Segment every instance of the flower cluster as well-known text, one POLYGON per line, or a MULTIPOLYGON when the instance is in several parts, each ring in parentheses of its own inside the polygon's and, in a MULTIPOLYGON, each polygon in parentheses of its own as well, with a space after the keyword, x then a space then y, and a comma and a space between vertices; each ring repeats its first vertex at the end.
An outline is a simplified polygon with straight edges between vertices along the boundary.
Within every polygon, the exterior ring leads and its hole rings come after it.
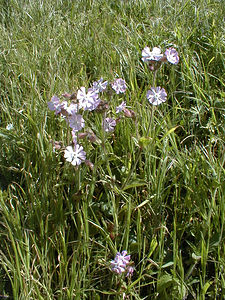
MULTIPOLYGON (((163 55, 163 52, 162 54, 160 48, 154 46, 151 52, 149 47, 145 47, 142 51, 142 61, 145 62, 149 63, 149 67, 151 71, 156 71, 160 67, 161 63, 167 61, 174 65, 178 64, 179 60, 178 52, 173 47, 166 49, 166 50, 163 55)), ((166 93, 165 89, 159 86, 157 87, 151 87, 151 89, 147 91, 147 98, 149 102, 153 105, 158 105, 166 101, 167 97, 167 93, 166 93)))
MULTIPOLYGON (((93 142, 93 135, 86 133, 77 133, 85 127, 85 121, 83 117, 85 111, 92 111, 96 110, 103 111, 108 109, 108 104, 100 99, 100 94, 106 90, 108 85, 108 81, 104 81, 101 77, 99 81, 93 82, 92 87, 86 90, 86 88, 82 87, 75 93, 71 95, 67 93, 63 94, 63 97, 71 100, 70 104, 65 100, 61 101, 58 97, 54 95, 48 103, 48 107, 51 111, 55 111, 55 115, 60 115, 65 118, 71 130, 73 146, 69 146, 65 148, 64 156, 66 160, 75 166, 79 165, 84 161, 90 166, 90 162, 86 160, 86 154, 81 145, 77 142, 81 136, 88 136, 89 140, 93 142)), ((122 78, 118 78, 111 85, 112 89, 117 93, 115 94, 125 93, 127 88, 126 83, 122 78)), ((104 117, 102 124, 103 130, 106 132, 112 132, 117 124, 117 120, 109 117, 104 117)), ((126 103, 122 102, 119 106, 116 107, 116 115, 124 111, 125 116, 126 103)))
MULTIPOLYGON (((90 161, 86 159, 86 153, 83 148, 78 142, 86 137, 90 142, 94 142, 97 138, 93 132, 89 130, 83 131, 85 127, 85 114, 92 111, 103 112, 102 128, 105 132, 104 137, 114 131, 116 124, 121 120, 121 114, 128 118, 135 118, 135 112, 127 108, 125 101, 122 101, 113 111, 115 118, 110 117, 109 106, 107 102, 100 99, 100 95, 102 98, 102 93, 106 91, 109 86, 108 81, 104 81, 102 77, 101 79, 92 83, 91 88, 86 89, 83 85, 76 93, 70 94, 66 93, 62 95, 64 98, 69 99, 69 103, 67 100, 60 101, 58 97, 54 95, 48 103, 49 109, 64 118, 71 130, 71 135, 72 145, 65 147, 64 154, 65 159, 74 166, 78 166, 83 162, 92 169, 93 165, 90 161)), ((173 48, 168 48, 163 54, 159 47, 154 47, 151 52, 150 47, 145 47, 142 52, 142 61, 149 64, 150 71, 154 71, 153 86, 147 92, 146 96, 149 103, 155 106, 165 102, 167 99, 167 94, 165 89, 155 85, 157 69, 158 70, 164 61, 175 65, 178 64, 179 60, 178 52, 173 48)), ((119 275, 123 274, 130 277, 132 276, 134 271, 133 262, 131 262, 131 257, 126 250, 117 253, 114 259, 110 263, 111 271, 119 275)), ((127 87, 126 83, 122 78, 118 78, 111 83, 111 88, 117 95, 125 93, 127 87)), ((55 149, 60 149, 60 144, 54 143, 55 149)), ((12 129, 10 124, 7 127, 8 130, 12 129)))
POLYGON ((133 275, 134 269, 130 264, 130 255, 127 255, 127 251, 125 250, 121 252, 123 253, 117 252, 117 253, 114 260, 111 261, 111 270, 116 273, 119 274, 125 273, 127 277, 133 275))
POLYGON ((145 62, 150 62, 159 61, 163 62, 167 60, 169 62, 173 64, 178 64, 179 60, 178 52, 173 48, 166 49, 166 51, 162 55, 160 48, 154 46, 151 52, 149 47, 145 47, 142 51, 142 61, 145 62))
MULTIPOLYGON (((78 132, 82 130, 85 126, 85 121, 83 117, 85 111, 104 111, 108 109, 108 104, 100 99, 100 94, 108 89, 108 81, 104 81, 102 77, 100 80, 93 82, 92 87, 87 89, 83 86, 75 93, 71 95, 67 93, 63 94, 64 98, 68 98, 71 100, 69 104, 66 100, 62 101, 54 95, 48 103, 48 106, 51 111, 55 111, 55 115, 60 115, 65 118, 71 129, 72 141, 75 147, 69 146, 66 148, 64 157, 73 165, 80 165, 82 161, 86 161, 86 154, 82 147, 78 143, 78 132)), ((142 51, 142 61, 148 63, 150 70, 155 71, 154 78, 157 70, 163 62, 167 61, 175 65, 179 63, 179 57, 177 51, 172 47, 167 49, 162 54, 159 47, 153 47, 152 52, 149 47, 145 47, 142 51)), ((152 87, 147 92, 147 98, 150 103, 155 106, 165 102, 167 98, 167 94, 164 88, 158 87, 152 87)), ((120 117, 116 119, 109 117, 105 115, 102 122, 102 127, 105 132, 112 132, 120 119, 120 117)), ((125 92, 127 88, 126 82, 121 78, 119 78, 114 80, 110 85, 117 95, 125 92)), ((116 107, 115 112, 117 114, 123 113, 126 117, 132 118, 136 115, 133 111, 126 108, 126 103, 124 100, 120 105, 116 107)))

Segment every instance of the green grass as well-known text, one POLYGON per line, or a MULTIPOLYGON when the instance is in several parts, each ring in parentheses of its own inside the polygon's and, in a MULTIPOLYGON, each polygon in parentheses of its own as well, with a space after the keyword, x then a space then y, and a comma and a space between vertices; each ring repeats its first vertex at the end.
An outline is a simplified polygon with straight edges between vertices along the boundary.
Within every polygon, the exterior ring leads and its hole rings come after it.
POLYGON ((0 147, 0 295, 13 299, 123 299, 123 292, 130 299, 225 299, 225 238, 224 229, 225 207, 225 164, 224 55, 225 50, 224 29, 224 18, 225 12, 223 1, 209 0, 190 1, 143 0, 131 1, 52 0, 46 1, 0 0, 0 147), (124 119, 118 124, 114 133, 102 143, 101 115, 94 112, 86 116, 86 122, 92 125, 98 140, 92 144, 82 140, 88 158, 95 165, 92 171, 83 163, 77 170, 64 160, 62 149, 54 152, 51 140, 60 141, 67 147, 69 138, 66 123, 47 109, 47 103, 54 94, 59 95, 65 92, 75 92, 82 86, 88 87, 94 81, 100 78, 111 81, 117 76, 126 79, 128 89, 125 95, 105 99, 113 108, 124 99, 136 114, 135 119, 124 119), (173 46, 179 51, 180 61, 176 66, 165 64, 157 73, 157 85, 165 88, 169 97, 166 102, 153 110, 146 98, 146 92, 153 84, 153 76, 141 59, 141 51, 146 46, 160 46, 162 50, 173 46), (125 249, 130 253, 136 269, 132 278, 122 280, 110 271, 110 262, 117 252, 125 249), (14 125, 12 130, 5 129, 10 122, 14 125))

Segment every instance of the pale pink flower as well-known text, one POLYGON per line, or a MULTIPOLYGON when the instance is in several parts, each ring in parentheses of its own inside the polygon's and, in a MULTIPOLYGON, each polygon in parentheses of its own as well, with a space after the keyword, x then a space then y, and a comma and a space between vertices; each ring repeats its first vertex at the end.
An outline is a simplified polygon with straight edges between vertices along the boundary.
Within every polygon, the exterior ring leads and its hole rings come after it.
POLYGON ((177 49, 171 48, 167 49, 166 48, 165 55, 166 57, 169 62, 173 64, 178 64, 179 60, 178 52, 175 50, 177 49))
POLYGON ((73 130, 74 131, 78 131, 85 127, 85 122, 83 118, 80 114, 73 113, 72 115, 68 116, 69 125, 73 130))
POLYGON ((51 99, 52 100, 48 102, 48 107, 51 111, 55 111, 55 114, 59 114, 61 112, 60 101, 58 97, 54 95, 51 99))
POLYGON ((147 98, 150 103, 154 105, 158 105, 166 101, 167 97, 167 94, 164 88, 158 87, 152 87, 151 89, 147 91, 147 98))
POLYGON ((101 79, 95 82, 93 82, 93 87, 92 89, 98 93, 103 91, 107 88, 108 82, 109 81, 104 81, 103 83, 103 78, 101 78, 101 79))
POLYGON ((130 255, 127 255, 127 251, 123 250, 122 253, 118 252, 117 253, 114 260, 111 261, 111 270, 116 273, 119 274, 121 274, 126 271, 128 265, 130 260, 130 255))
POLYGON ((107 132, 115 131, 114 130, 115 125, 116 127, 116 121, 114 119, 110 118, 105 118, 103 121, 103 129, 107 132))
POLYGON ((132 276, 133 275, 134 269, 132 266, 128 266, 126 270, 127 274, 126 272, 126 277, 132 276))
POLYGON ((116 94, 123 93, 125 92, 127 87, 126 84, 125 80, 124 80, 121 78, 117 79, 112 83, 112 88, 115 90, 116 94))

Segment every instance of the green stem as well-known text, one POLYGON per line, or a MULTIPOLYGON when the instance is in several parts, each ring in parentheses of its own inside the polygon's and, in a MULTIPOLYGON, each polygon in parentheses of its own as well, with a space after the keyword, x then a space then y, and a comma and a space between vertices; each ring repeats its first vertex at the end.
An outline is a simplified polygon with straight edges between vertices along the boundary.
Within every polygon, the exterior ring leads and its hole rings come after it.
MULTIPOLYGON (((104 157, 104 162, 105 160, 107 170, 111 178, 113 177, 110 167, 107 157, 106 149, 105 144, 106 146, 106 134, 104 128, 102 129, 103 131, 103 144, 102 142, 104 157)), ((106 112, 105 111, 103 118, 103 122, 106 117, 106 112)))
MULTIPOLYGON (((142 151, 143 149, 143 147, 140 147, 137 154, 133 167, 131 168, 127 177, 125 181, 122 186, 122 189, 124 189, 124 188, 130 179, 134 170, 135 169, 139 159, 142 151)), ((151 111, 150 121, 147 129, 147 133, 146 136, 148 136, 151 128, 152 127, 153 117, 155 108, 154 105, 151 111)), ((153 87, 155 84, 156 80, 157 70, 155 70, 153 77, 153 87)))
POLYGON ((156 82, 157 70, 155 70, 153 76, 153 87, 155 87, 156 82))
POLYGON ((143 148, 141 147, 140 147, 137 154, 135 162, 133 166, 130 170, 128 175, 125 181, 122 186, 122 189, 124 189, 124 188, 130 179, 133 172, 136 167, 138 161, 141 154, 143 148))

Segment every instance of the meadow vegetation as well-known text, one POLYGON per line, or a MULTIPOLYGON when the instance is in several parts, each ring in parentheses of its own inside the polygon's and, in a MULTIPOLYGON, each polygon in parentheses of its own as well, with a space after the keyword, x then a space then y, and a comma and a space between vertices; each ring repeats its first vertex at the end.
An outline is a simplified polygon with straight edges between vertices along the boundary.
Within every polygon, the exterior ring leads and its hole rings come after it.
POLYGON ((225 9, 223 1, 211 0, 113 0, 47 0, 0 0, 0 147, 0 299, 153 299, 225 299, 225 234, 224 230, 225 206, 225 128, 224 55, 225 51, 224 24, 225 9), (92 144, 85 138, 81 142, 92 165, 83 164, 74 167, 64 159, 64 150, 71 142, 70 132, 64 119, 50 111, 47 104, 54 94, 60 96, 65 93, 76 93, 82 86, 87 88, 99 78, 113 82, 117 77, 126 80, 127 88, 124 94, 102 97, 111 107, 117 107, 123 100, 134 113, 131 118, 123 117, 112 132, 105 135, 102 130, 102 113, 88 112, 84 120, 97 136, 92 144), (167 101, 154 108, 147 100, 146 93, 153 86, 154 74, 141 59, 142 51, 147 46, 164 48, 175 47, 180 59, 177 65, 163 64, 157 74, 157 86, 163 87, 167 93, 167 101), (133 275, 128 277, 113 272, 110 264, 117 253, 124 250, 129 254, 134 268, 133 275))

